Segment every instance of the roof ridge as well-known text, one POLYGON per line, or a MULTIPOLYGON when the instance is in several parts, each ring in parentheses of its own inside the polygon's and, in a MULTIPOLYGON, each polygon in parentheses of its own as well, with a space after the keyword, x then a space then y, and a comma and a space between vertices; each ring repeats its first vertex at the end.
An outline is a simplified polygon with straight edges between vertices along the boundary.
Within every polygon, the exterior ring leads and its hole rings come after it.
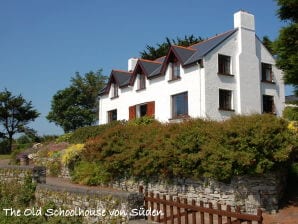
POLYGON ((229 30, 219 34, 216 34, 216 35, 206 39, 195 44, 189 46, 189 48, 192 48, 192 46, 196 46, 202 44, 215 38, 219 37, 228 33, 235 30, 236 29, 233 29, 229 30))
POLYGON ((163 64, 160 62, 151 60, 145 59, 140 58, 140 59, 137 60, 148 62, 150 63, 163 64))
POLYGON ((162 56, 155 59, 153 60, 155 61, 164 57, 166 57, 166 55, 164 56, 162 56))
POLYGON ((115 72, 113 71, 117 72, 121 72, 131 74, 133 73, 128 71, 117 69, 112 69, 112 72, 115 72))
POLYGON ((183 46, 176 45, 172 45, 172 47, 176 47, 181 48, 188 50, 196 51, 196 49, 191 48, 192 45, 187 47, 183 46))

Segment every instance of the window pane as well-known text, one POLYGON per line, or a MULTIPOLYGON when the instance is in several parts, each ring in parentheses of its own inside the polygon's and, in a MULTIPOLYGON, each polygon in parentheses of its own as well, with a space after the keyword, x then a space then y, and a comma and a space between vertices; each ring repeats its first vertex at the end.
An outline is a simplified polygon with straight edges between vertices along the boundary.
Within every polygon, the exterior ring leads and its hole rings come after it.
POLYGON ((146 82, 145 75, 140 74, 139 77, 139 86, 138 84, 139 89, 144 89, 146 86, 146 82))
POLYGON ((178 62, 173 62, 172 65, 172 79, 176 79, 180 77, 180 63, 178 62))
POLYGON ((179 94, 172 96, 172 100, 173 108, 172 107, 173 113, 173 117, 177 117, 185 115, 188 115, 188 94, 187 92, 185 93, 179 94))
POLYGON ((117 110, 111 110, 113 111, 108 111, 108 122, 116 121, 117 119, 117 110))
POLYGON ((232 91, 228 90, 224 90, 220 89, 219 92, 219 109, 230 110, 232 109, 232 91))
POLYGON ((274 100, 273 96, 265 95, 263 95, 263 112, 266 113, 274 113, 274 100))
POLYGON ((272 76, 272 65, 270 64, 262 63, 262 81, 272 81, 273 77, 272 76))
POLYGON ((145 105, 140 105, 139 110, 140 108, 140 114, 139 112, 140 116, 141 117, 148 115, 147 114, 147 104, 143 104, 145 105))
POLYGON ((230 56, 220 55, 218 55, 218 73, 221 74, 231 74, 230 69, 230 56))

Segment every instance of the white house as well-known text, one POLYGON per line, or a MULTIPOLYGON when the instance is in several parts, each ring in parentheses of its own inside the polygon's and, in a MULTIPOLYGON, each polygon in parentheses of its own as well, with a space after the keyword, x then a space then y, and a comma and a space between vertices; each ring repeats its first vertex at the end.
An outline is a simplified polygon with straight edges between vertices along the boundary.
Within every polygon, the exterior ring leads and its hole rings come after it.
POLYGON ((217 120, 222 120, 237 114, 272 113, 281 116, 284 106, 285 99, 282 72, 276 68, 274 57, 269 53, 255 33, 254 15, 244 11, 240 11, 234 14, 234 29, 228 31, 188 47, 172 46, 167 55, 153 61, 131 58, 128 62, 128 71, 112 70, 107 86, 99 93, 99 123, 103 124, 115 120, 127 120, 146 115, 153 116, 158 120, 164 122, 190 117, 195 118, 207 118, 217 120))

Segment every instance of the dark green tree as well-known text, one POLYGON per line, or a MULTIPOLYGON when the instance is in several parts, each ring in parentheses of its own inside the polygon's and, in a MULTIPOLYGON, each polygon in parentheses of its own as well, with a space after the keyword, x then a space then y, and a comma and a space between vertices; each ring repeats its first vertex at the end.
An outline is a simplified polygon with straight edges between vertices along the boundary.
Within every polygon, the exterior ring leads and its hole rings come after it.
POLYGON ((171 45, 175 45, 187 47, 191 45, 195 44, 202 41, 204 39, 200 37, 195 37, 194 35, 186 36, 186 34, 184 38, 180 38, 178 37, 175 39, 171 39, 167 37, 166 36, 166 40, 162 43, 158 43, 156 44, 157 46, 155 47, 151 45, 146 45, 145 50, 141 52, 140 53, 141 58, 150 60, 154 60, 160 57, 167 55, 168 52, 171 46, 171 45))
POLYGON ((278 39, 274 42, 274 49, 277 55, 277 66, 284 71, 285 75, 284 74, 285 83, 294 85, 295 91, 297 96, 298 92, 298 23, 297 25, 298 17, 298 0, 276 0, 279 7, 278 11, 278 15, 281 20, 287 22, 287 26, 281 28, 278 39))
POLYGON ((77 72, 74 77, 71 78, 71 85, 63 90, 59 90, 53 97, 51 105, 51 110, 47 117, 48 120, 63 128, 64 132, 69 132, 74 130, 80 127, 88 126, 93 124, 97 121, 98 102, 97 97, 100 89, 102 89, 106 82, 107 77, 102 75, 102 69, 97 72, 93 72, 91 71, 82 76, 77 72))
POLYGON ((273 55, 275 55, 274 49, 273 46, 273 41, 270 40, 268 36, 264 36, 262 42, 269 52, 273 55))
POLYGON ((0 92, 0 126, 2 129, 0 135, 8 140, 8 146, 4 153, 10 153, 12 149, 13 136, 17 133, 23 133, 27 130, 27 126, 30 121, 34 121, 40 114, 33 108, 31 101, 27 102, 21 95, 17 96, 13 96, 12 93, 5 89, 3 92, 0 92))

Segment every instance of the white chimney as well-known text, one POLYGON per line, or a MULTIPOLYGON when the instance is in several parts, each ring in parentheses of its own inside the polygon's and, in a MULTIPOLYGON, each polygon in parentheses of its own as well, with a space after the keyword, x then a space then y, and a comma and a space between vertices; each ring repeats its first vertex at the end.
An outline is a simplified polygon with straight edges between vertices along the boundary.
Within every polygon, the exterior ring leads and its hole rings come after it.
POLYGON ((234 28, 242 28, 247 29, 253 31, 255 31, 255 24, 254 15, 251 14, 245 11, 239 11, 234 14, 234 28))
POLYGON ((132 58, 128 59, 128 71, 131 72, 133 71, 137 63, 138 59, 136 58, 132 58))

